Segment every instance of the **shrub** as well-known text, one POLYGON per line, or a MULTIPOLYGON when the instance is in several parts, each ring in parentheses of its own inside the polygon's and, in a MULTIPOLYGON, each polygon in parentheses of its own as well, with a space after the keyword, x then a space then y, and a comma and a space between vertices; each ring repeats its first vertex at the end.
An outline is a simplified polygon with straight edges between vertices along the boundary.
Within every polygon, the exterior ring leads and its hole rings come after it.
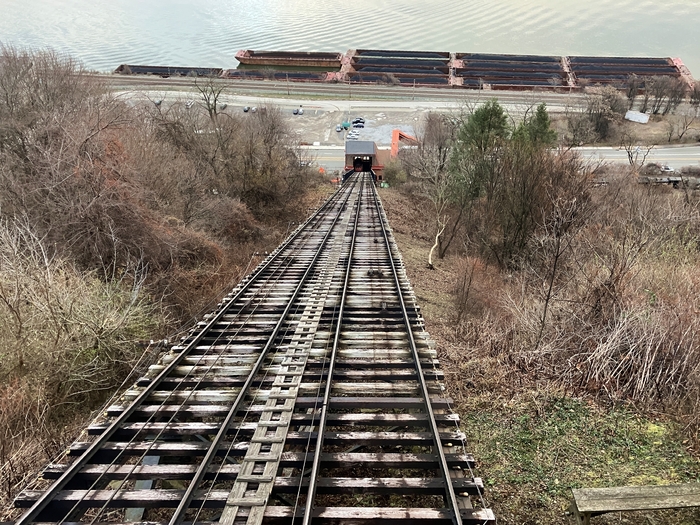
POLYGON ((390 186, 394 186, 398 185, 403 184, 407 181, 407 175, 400 162, 398 161, 390 161, 386 166, 384 170, 383 178, 390 186))
MULTIPOLYGON (((143 351, 138 342, 158 330, 158 313, 148 302, 143 288, 144 268, 123 269, 108 282, 98 278, 97 272, 82 272, 64 259, 51 255, 42 241, 26 224, 5 220, 0 222, 0 386, 0 442, 4 443, 0 460, 5 461, 25 446, 30 448, 50 436, 56 422, 96 405, 127 374, 143 351)), ((5 486, 10 483, 11 467, 3 464, 0 485, 5 486)))

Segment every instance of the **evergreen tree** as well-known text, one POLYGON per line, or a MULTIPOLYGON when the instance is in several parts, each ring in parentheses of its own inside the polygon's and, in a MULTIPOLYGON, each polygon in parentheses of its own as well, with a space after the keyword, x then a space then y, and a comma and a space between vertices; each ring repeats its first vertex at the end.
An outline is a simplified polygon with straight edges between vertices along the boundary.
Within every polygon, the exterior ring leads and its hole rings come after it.
POLYGON ((533 116, 524 120, 518 127, 513 135, 515 139, 527 141, 536 146, 553 147, 556 143, 557 139, 557 135, 551 126, 551 120, 547 111, 545 103, 541 103, 537 108, 533 116))
POLYGON ((462 146, 468 149, 473 149, 480 153, 485 153, 500 141, 507 138, 509 134, 509 128, 506 113, 497 101, 493 99, 477 109, 474 112, 460 130, 458 140, 462 146))

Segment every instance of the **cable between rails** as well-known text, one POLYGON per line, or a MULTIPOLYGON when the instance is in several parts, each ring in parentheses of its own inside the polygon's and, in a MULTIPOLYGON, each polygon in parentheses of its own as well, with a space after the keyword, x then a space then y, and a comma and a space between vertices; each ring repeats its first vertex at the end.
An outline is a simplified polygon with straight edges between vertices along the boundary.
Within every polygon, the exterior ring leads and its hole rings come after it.
MULTIPOLYGON (((328 208, 332 207, 339 198, 339 191, 336 194, 321 207, 282 244, 271 254, 269 258, 258 266, 253 274, 229 301, 220 310, 167 367, 159 373, 129 407, 120 414, 109 426, 70 466, 15 523, 21 525, 34 521, 45 508, 76 474, 86 466, 95 453, 99 450, 109 441, 112 436, 146 399, 155 391, 157 387, 189 354, 204 337, 213 326, 217 324, 226 313, 229 307, 242 297, 248 290, 257 277, 276 260, 280 253, 292 243, 304 229, 306 225, 310 224, 315 220, 328 208)), ((70 512, 62 520, 67 519, 70 512)))
POLYGON ((362 197, 366 183, 366 175, 361 178, 359 195, 357 201, 357 207, 353 226, 350 246, 347 261, 341 300, 339 307, 333 346, 330 357, 323 402, 321 408, 321 413, 318 425, 317 436, 307 497, 302 525, 307 525, 311 524, 315 496, 317 488, 317 480, 320 468, 320 458, 323 446, 324 435, 327 419, 333 376, 341 332, 343 315, 352 265, 352 260, 356 239, 358 225, 362 207, 362 197))
POLYGON ((432 406, 429 390, 426 383, 424 374, 408 314, 404 298, 396 262, 392 253, 392 248, 381 211, 381 206, 375 189, 373 193, 374 204, 380 218, 381 229, 391 267, 409 342, 410 349, 413 356, 419 383, 429 421, 430 430, 433 436, 434 447, 437 452, 444 484, 447 504, 453 515, 453 524, 462 525, 463 521, 457 503, 457 497, 452 484, 450 473, 442 445, 439 431, 432 406))
MULTIPOLYGON (((312 260, 300 280, 276 326, 261 353, 244 385, 238 395, 205 456, 200 465, 174 514, 169 521, 169 525, 180 525, 184 520, 185 514, 189 507, 194 496, 194 492, 199 486, 210 464, 240 407, 249 387, 261 368, 262 364, 274 342, 294 303, 316 263, 330 235, 342 212, 342 205, 322 240, 312 260)), ((347 192, 344 202, 346 204, 352 189, 347 192)))

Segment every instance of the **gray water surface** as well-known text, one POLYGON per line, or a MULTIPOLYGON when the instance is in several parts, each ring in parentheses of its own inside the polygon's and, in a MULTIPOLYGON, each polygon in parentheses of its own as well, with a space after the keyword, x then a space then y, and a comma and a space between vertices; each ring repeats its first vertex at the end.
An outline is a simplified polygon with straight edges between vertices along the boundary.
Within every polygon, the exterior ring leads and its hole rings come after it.
POLYGON ((89 68, 109 72, 121 63, 188 66, 236 67, 234 56, 239 49, 345 51, 352 48, 369 48, 563 55, 589 54, 596 55, 669 56, 682 58, 696 78, 700 78, 700 0, 633 1, 627 0, 389 0, 0 0, 0 42, 22 47, 51 48, 79 59, 89 68))

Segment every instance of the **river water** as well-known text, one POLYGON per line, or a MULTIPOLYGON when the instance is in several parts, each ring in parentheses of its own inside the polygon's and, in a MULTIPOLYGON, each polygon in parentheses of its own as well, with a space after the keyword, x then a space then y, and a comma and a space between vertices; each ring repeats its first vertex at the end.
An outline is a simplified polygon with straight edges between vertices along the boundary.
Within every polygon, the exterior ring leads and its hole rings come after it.
POLYGON ((700 0, 276 0, 0 0, 0 42, 17 46, 40 48, 50 47, 79 59, 89 68, 109 72, 121 63, 185 66, 236 67, 234 56, 238 49, 322 51, 345 51, 351 48, 366 48, 565 55, 583 54, 637 56, 669 56, 682 58, 696 78, 700 78, 700 0))

